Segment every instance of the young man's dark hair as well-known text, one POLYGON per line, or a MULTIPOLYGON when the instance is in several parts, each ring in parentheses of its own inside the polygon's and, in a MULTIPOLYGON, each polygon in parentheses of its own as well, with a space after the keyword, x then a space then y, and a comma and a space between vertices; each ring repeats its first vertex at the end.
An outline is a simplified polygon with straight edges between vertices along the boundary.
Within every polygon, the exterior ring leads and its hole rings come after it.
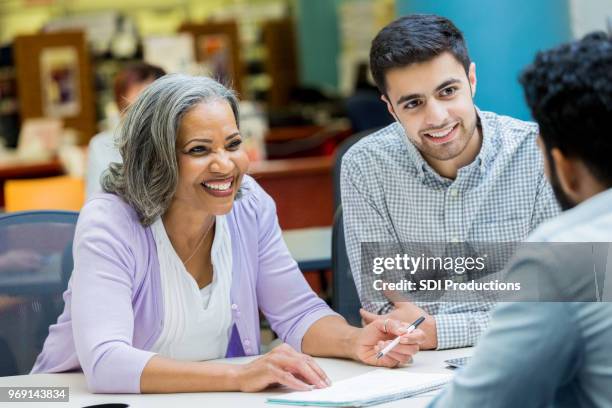
POLYGON ((388 71, 395 68, 402 67, 415 63, 428 61, 445 52, 450 52, 463 66, 467 74, 470 66, 470 59, 462 33, 451 21, 441 16, 425 14, 412 14, 396 20, 381 30, 371 43, 370 66, 374 80, 381 93, 386 95, 386 83, 385 76, 388 71))
MULTIPOLYGON (((524 88, 527 101, 534 118, 539 124, 541 137, 546 149, 549 161, 551 164, 551 150, 556 147, 566 156, 580 159, 593 175, 597 179, 608 187, 612 187, 612 136, 610 130, 610 120, 612 116, 612 39, 604 32, 596 32, 585 36, 582 40, 562 45, 550 50, 538 53, 533 64, 527 67, 521 75, 520 81, 524 88)), ((555 183, 554 166, 551 166, 551 183, 555 183)))

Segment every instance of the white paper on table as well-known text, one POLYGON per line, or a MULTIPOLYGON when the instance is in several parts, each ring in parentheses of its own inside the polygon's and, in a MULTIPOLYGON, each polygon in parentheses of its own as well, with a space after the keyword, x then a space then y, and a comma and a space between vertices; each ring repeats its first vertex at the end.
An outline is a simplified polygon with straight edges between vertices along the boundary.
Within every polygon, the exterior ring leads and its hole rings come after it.
POLYGON ((336 382, 327 388, 310 391, 289 393, 280 397, 268 398, 268 402, 273 403, 295 405, 335 406, 367 406, 409 397, 439 388, 449 382, 454 374, 450 373, 437 374, 433 373, 418 373, 404 370, 378 369, 365 374, 336 382))

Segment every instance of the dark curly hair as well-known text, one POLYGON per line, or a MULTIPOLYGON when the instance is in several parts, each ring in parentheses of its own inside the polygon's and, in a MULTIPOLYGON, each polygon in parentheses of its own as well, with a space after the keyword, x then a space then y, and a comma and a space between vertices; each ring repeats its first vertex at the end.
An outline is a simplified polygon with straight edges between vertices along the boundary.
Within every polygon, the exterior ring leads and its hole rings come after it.
POLYGON ((612 186, 612 133, 609 128, 612 115, 612 39, 604 32, 594 32, 577 41, 571 42, 537 54, 534 62, 524 70, 520 77, 520 81, 524 89, 527 102, 534 118, 539 124, 541 137, 548 152, 553 148, 559 148, 564 155, 581 159, 593 175, 608 186, 612 186))
POLYGON ((385 75, 391 69, 404 67, 413 63, 426 62, 445 52, 450 52, 464 68, 467 74, 469 70, 470 60, 462 32, 449 20, 440 16, 429 14, 412 14, 397 19, 382 29, 372 41, 370 52, 370 67, 373 78, 380 92, 386 95, 386 84, 385 75))

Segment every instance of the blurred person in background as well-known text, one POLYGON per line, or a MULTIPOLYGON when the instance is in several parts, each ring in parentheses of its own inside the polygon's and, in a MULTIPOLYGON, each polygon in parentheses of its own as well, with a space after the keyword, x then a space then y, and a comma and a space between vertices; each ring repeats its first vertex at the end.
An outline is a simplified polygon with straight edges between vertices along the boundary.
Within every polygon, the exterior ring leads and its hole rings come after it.
POLYGON ((394 119, 388 112, 384 102, 380 101, 380 94, 375 85, 371 84, 368 75, 369 68, 367 63, 361 63, 358 65, 354 93, 346 99, 345 106, 347 115, 351 123, 351 128, 354 133, 380 128, 393 123, 394 119))
MULTIPOLYGON (((147 86, 157 79, 167 74, 162 68, 142 62, 129 65, 120 71, 114 79, 114 87, 115 102, 121 115, 124 115, 126 110, 129 106, 147 86)), ((108 168, 110 163, 115 162, 121 162, 121 157, 115 142, 115 128, 95 135, 90 141, 88 151, 88 161, 86 173, 86 196, 90 197, 95 193, 101 191, 101 177, 104 171, 108 168)))

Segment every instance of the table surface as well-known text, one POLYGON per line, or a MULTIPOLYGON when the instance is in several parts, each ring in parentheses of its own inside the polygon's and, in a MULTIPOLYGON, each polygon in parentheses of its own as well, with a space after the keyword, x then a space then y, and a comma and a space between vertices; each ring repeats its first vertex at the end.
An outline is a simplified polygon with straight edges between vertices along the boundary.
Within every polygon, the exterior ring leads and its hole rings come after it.
POLYGON ((332 235, 332 227, 313 227, 311 228, 305 228, 285 230, 282 231, 283 238, 292 256, 298 263, 302 271, 323 269, 327 269, 331 268, 331 255, 332 249, 331 245, 332 235))
MULTIPOLYGON (((64 373, 62 374, 44 374, 4 377, 0 377, 0 387, 23 387, 38 386, 69 387, 69 403, 58 403, 48 404, 57 407, 81 407, 89 405, 107 403, 127 403, 131 408, 138 407, 154 408, 159 407, 199 407, 249 408, 264 407, 270 408, 283 406, 266 403, 266 398, 286 391, 276 390, 257 393, 222 392, 208 393, 162 394, 137 395, 131 394, 91 394, 86 387, 84 375, 80 373, 64 373)), ((443 360, 471 355, 472 348, 437 351, 425 351, 416 355, 412 364, 397 370, 407 370, 420 373, 440 373, 449 372, 443 360)), ((326 372, 333 382, 365 373, 377 368, 350 361, 337 359, 316 358, 317 362, 326 372)), ((415 407, 425 407, 438 390, 407 399, 396 401, 376 406, 385 408, 394 407, 410 408, 415 407)), ((12 404, 2 404, 2 406, 29 407, 40 407, 42 403, 30 403, 20 402, 12 404)), ((246 357, 218 361, 240 364, 250 361, 255 357, 246 357)))

